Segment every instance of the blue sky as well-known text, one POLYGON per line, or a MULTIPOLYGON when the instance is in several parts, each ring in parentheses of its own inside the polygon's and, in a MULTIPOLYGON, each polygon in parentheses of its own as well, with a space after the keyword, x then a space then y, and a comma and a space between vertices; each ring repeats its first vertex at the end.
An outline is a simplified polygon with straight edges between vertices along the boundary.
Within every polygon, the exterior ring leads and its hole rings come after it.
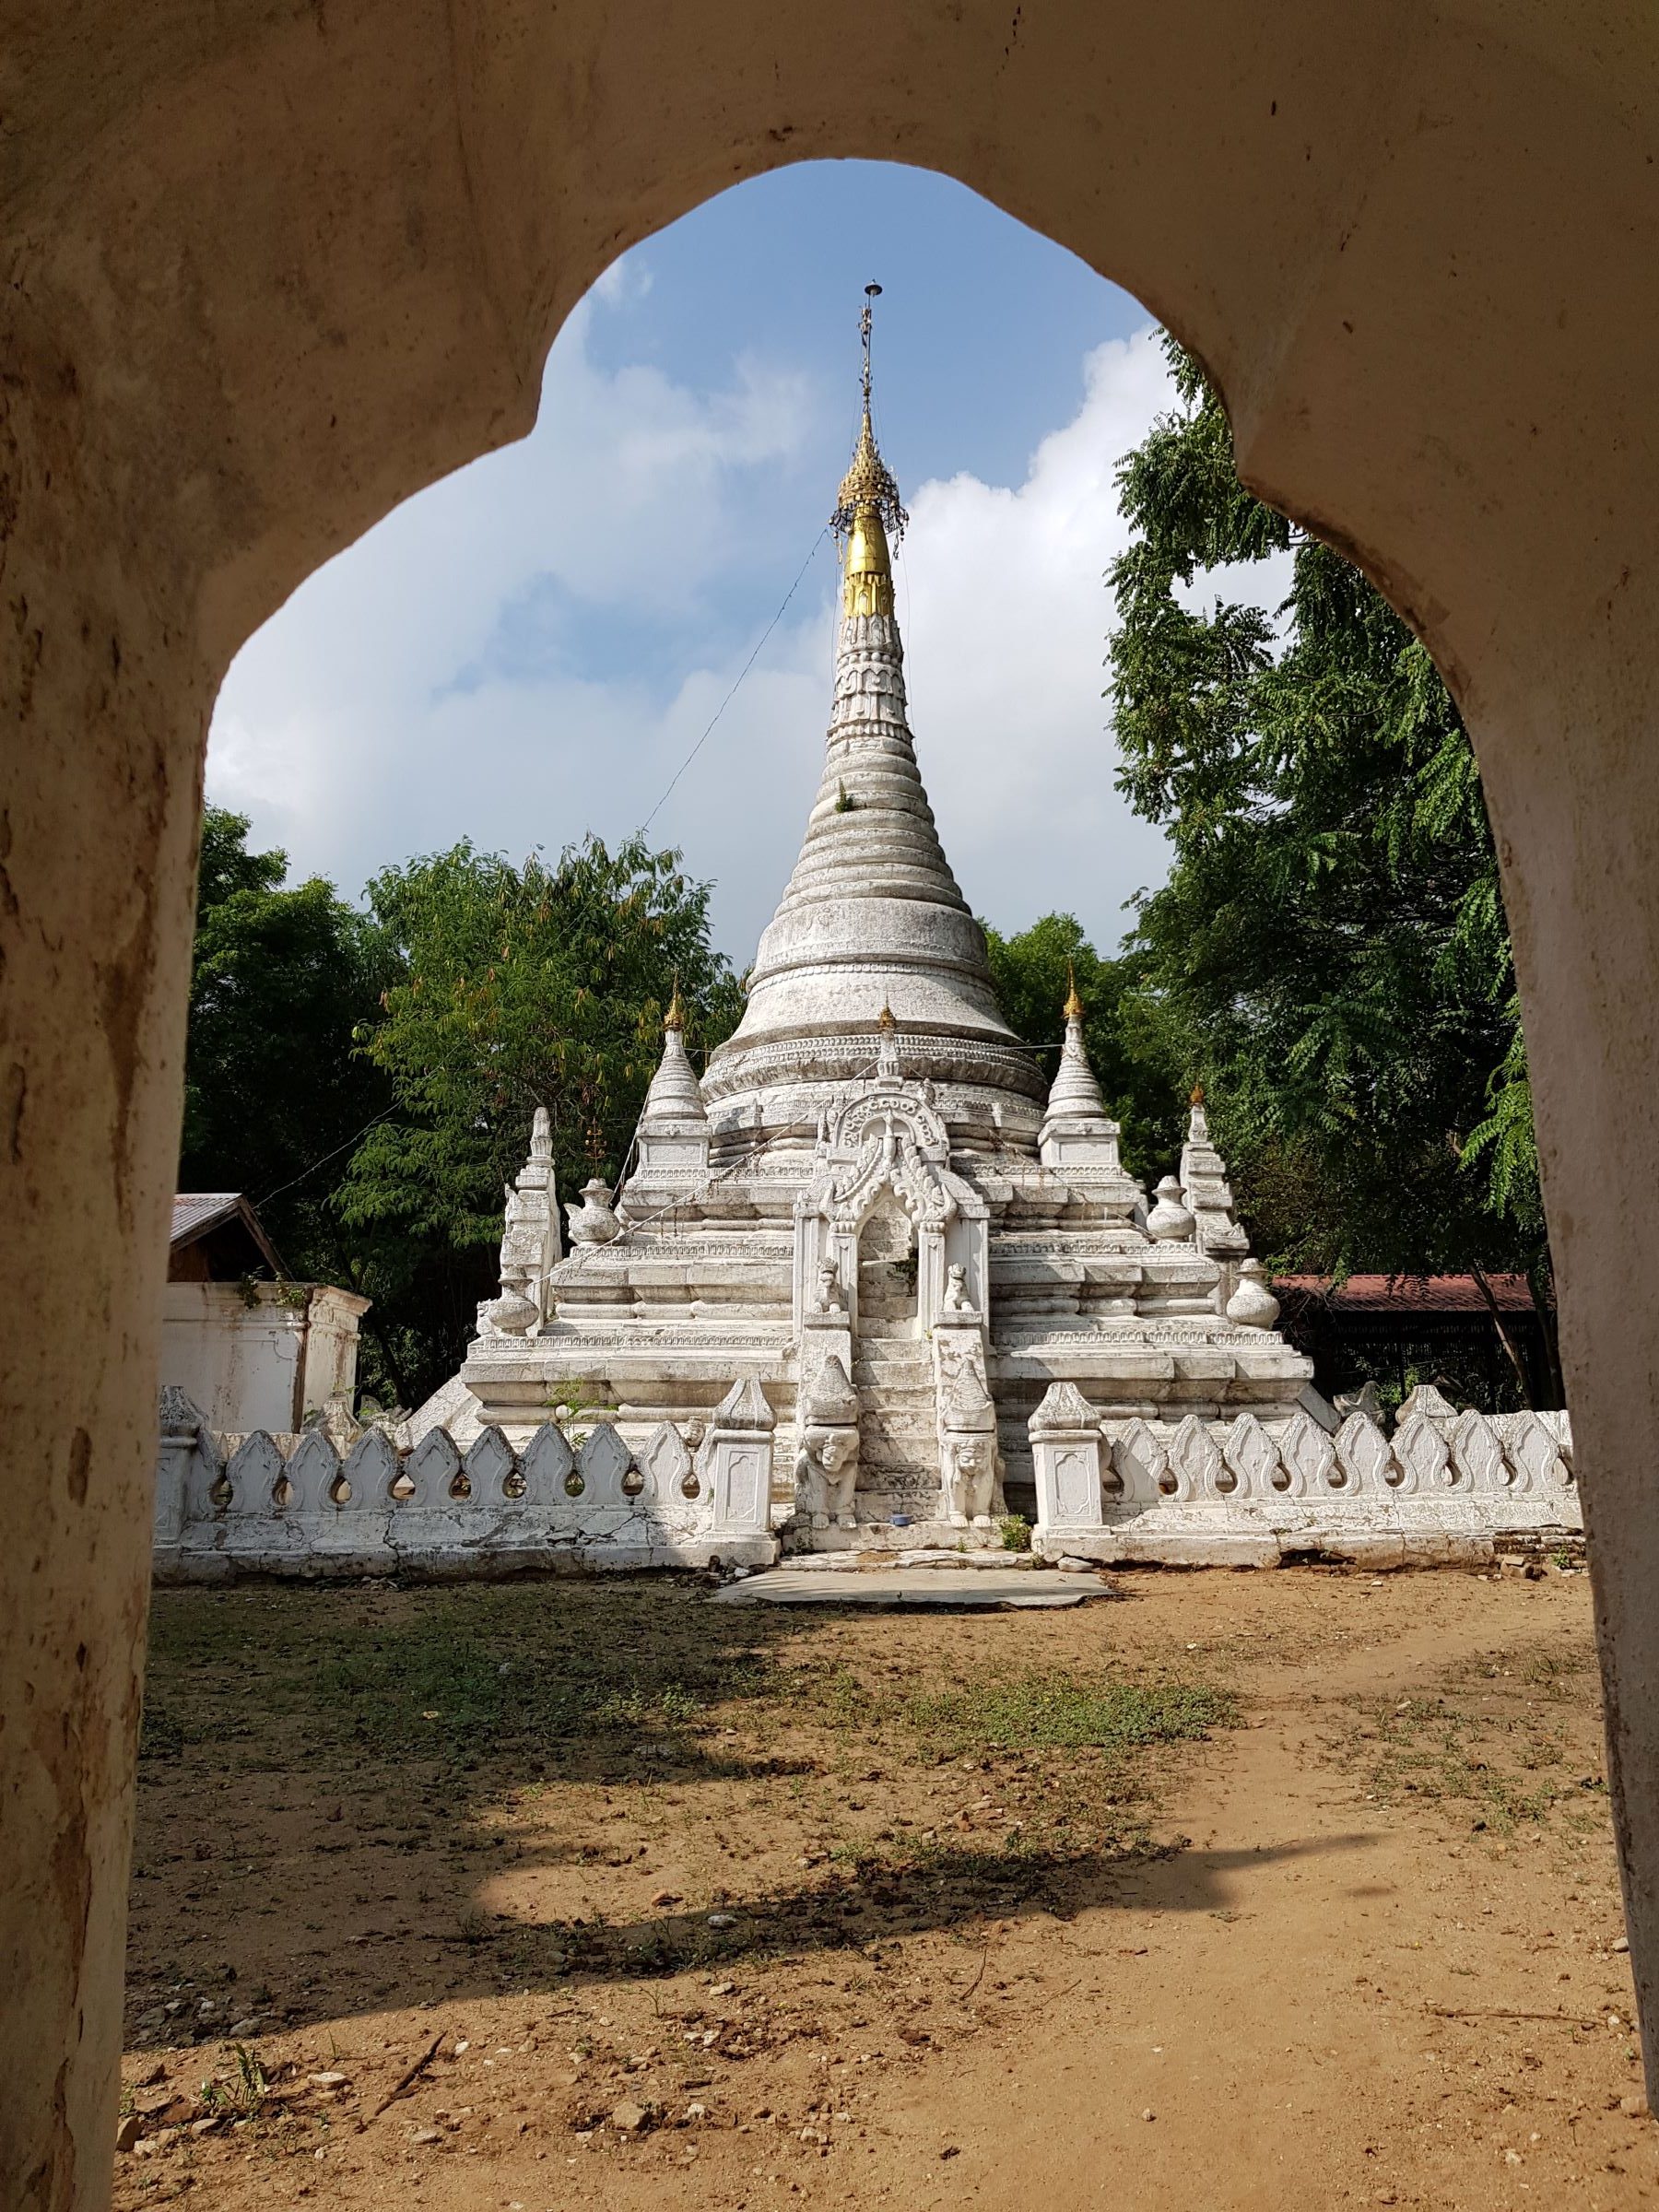
POLYGON ((1076 912, 1104 948, 1120 935, 1125 899, 1163 872, 1162 841, 1116 798, 1102 661, 1110 606, 1100 571, 1122 544, 1112 471, 1169 397, 1155 333, 1138 303, 963 188, 923 171, 841 162, 806 165, 740 186, 643 244, 608 272, 563 329, 549 359, 536 431, 411 500, 305 584, 237 657, 217 707, 206 771, 209 796, 251 815, 255 837, 355 896, 375 869, 468 836, 486 849, 554 851, 591 829, 614 840, 641 824, 692 747, 810 554, 806 575, 752 670, 652 828, 715 883, 716 937, 744 967, 792 865, 820 764, 833 624, 834 551, 820 535, 857 422, 857 315, 865 281, 880 281, 876 341, 877 431, 913 515, 897 581, 919 756, 947 851, 975 911, 1009 930, 1058 907, 1076 912))

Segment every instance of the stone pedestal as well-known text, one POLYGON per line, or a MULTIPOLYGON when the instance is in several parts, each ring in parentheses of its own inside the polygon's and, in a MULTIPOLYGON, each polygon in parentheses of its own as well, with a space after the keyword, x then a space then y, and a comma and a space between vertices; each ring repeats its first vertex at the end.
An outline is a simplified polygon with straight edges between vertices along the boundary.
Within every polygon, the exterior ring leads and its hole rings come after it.
POLYGON ((1102 1437, 1097 1415, 1075 1386, 1065 1382, 1051 1386, 1030 1419, 1030 1430, 1037 1501, 1032 1547, 1047 1557, 1076 1548, 1075 1540, 1100 1535, 1102 1519, 1102 1437))
POLYGON ((763 1536, 770 1532, 772 1449, 775 1417, 759 1385, 753 1381, 735 1384, 718 1407, 707 1441, 707 1465, 712 1490, 712 1535, 738 1538, 763 1536))

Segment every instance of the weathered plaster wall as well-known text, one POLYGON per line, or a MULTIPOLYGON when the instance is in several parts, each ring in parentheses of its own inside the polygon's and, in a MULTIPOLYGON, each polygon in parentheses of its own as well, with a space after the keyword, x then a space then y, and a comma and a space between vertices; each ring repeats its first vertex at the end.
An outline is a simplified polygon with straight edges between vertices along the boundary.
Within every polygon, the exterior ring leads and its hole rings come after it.
POLYGON ((422 483, 528 427, 552 330, 617 251, 738 177, 811 155, 888 156, 950 171, 1131 287, 1207 359, 1228 394, 1248 480, 1354 549, 1435 647, 1477 733, 1507 875, 1536 1085, 1581 1471, 1593 1534, 1637 1973, 1651 2032, 1659 1945, 1659 1526, 1641 1445, 1659 1398, 1659 1274, 1653 1270, 1659 780, 1653 742, 1659 472, 1651 401, 1659 237, 1654 41, 1638 0, 1478 0, 1356 10, 1288 0, 1249 10, 1197 0, 1179 14, 1085 0, 1020 9, 969 0, 859 0, 832 12, 737 0, 715 13, 652 0, 237 1, 217 9, 12 0, 0 49, 6 284, 0 394, 0 582, 7 737, 0 755, 0 1221, 10 1279, 30 1286, 6 1342, 0 1419, 32 1504, 0 1567, 6 1642, 0 1752, 10 1877, 1 1898, 9 2077, 0 2113, 0 2194, 25 2207, 101 2204, 110 2139, 165 1213, 172 1170, 201 746, 213 691, 236 644, 312 568, 422 483))
POLYGON ((253 1430, 297 1432, 309 1412, 321 1411, 335 1397, 352 1398, 359 1347, 358 1321, 369 1301, 327 1286, 250 1285, 246 1294, 239 1284, 170 1281, 164 1286, 160 1382, 183 1390, 216 1430, 245 1433, 253 1430))

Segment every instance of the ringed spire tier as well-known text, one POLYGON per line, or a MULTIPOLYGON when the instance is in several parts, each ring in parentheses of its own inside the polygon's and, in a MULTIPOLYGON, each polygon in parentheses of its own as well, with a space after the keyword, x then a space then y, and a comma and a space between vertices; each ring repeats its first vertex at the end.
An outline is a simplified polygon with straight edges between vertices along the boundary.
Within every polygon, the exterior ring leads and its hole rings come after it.
POLYGON ((831 520, 843 557, 833 699, 823 772, 796 864, 750 971, 747 1010, 735 1033, 712 1055, 702 1088, 717 1123, 811 1127, 815 1087, 855 1077, 875 1065, 883 1008, 890 1009, 905 1073, 965 1089, 954 1119, 1033 1138, 1044 1082, 998 1010, 983 934, 962 895, 942 849, 908 724, 901 638, 894 613, 890 544, 907 523, 897 483, 876 441, 870 403, 867 351, 861 427, 831 520))

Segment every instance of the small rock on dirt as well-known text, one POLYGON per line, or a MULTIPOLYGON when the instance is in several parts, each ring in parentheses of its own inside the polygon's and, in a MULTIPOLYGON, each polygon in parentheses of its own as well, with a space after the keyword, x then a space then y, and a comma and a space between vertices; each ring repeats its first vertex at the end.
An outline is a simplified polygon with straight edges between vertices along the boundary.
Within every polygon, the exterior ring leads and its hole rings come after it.
POLYGON ((651 1904, 654 1909, 675 1905, 683 1901, 680 1894, 665 1888, 655 1893, 651 1900, 651 1904))
POLYGON ((1646 2117, 1649 2113, 1649 2103, 1645 2095, 1637 2093, 1621 2096, 1618 2105, 1619 2112, 1626 2117, 1646 2117))
POLYGON ((717 1912, 707 1915, 706 1925, 712 1929, 720 1930, 734 1927, 736 1924, 736 1915, 727 1912, 717 1912))
POLYGON ((311 2086, 321 2089, 335 2089, 348 2086, 349 2077, 343 2072, 329 2070, 311 2074, 307 2078, 311 2086))
POLYGON ((610 2126, 621 2133, 641 2133, 650 2125, 651 2116, 650 2109, 634 2101, 625 2101, 613 2109, 609 2116, 610 2126))
POLYGON ((143 2121, 137 2113, 129 2113, 122 2118, 117 2128, 115 2147, 118 2153, 129 2153, 138 2140, 143 2129, 143 2121))

